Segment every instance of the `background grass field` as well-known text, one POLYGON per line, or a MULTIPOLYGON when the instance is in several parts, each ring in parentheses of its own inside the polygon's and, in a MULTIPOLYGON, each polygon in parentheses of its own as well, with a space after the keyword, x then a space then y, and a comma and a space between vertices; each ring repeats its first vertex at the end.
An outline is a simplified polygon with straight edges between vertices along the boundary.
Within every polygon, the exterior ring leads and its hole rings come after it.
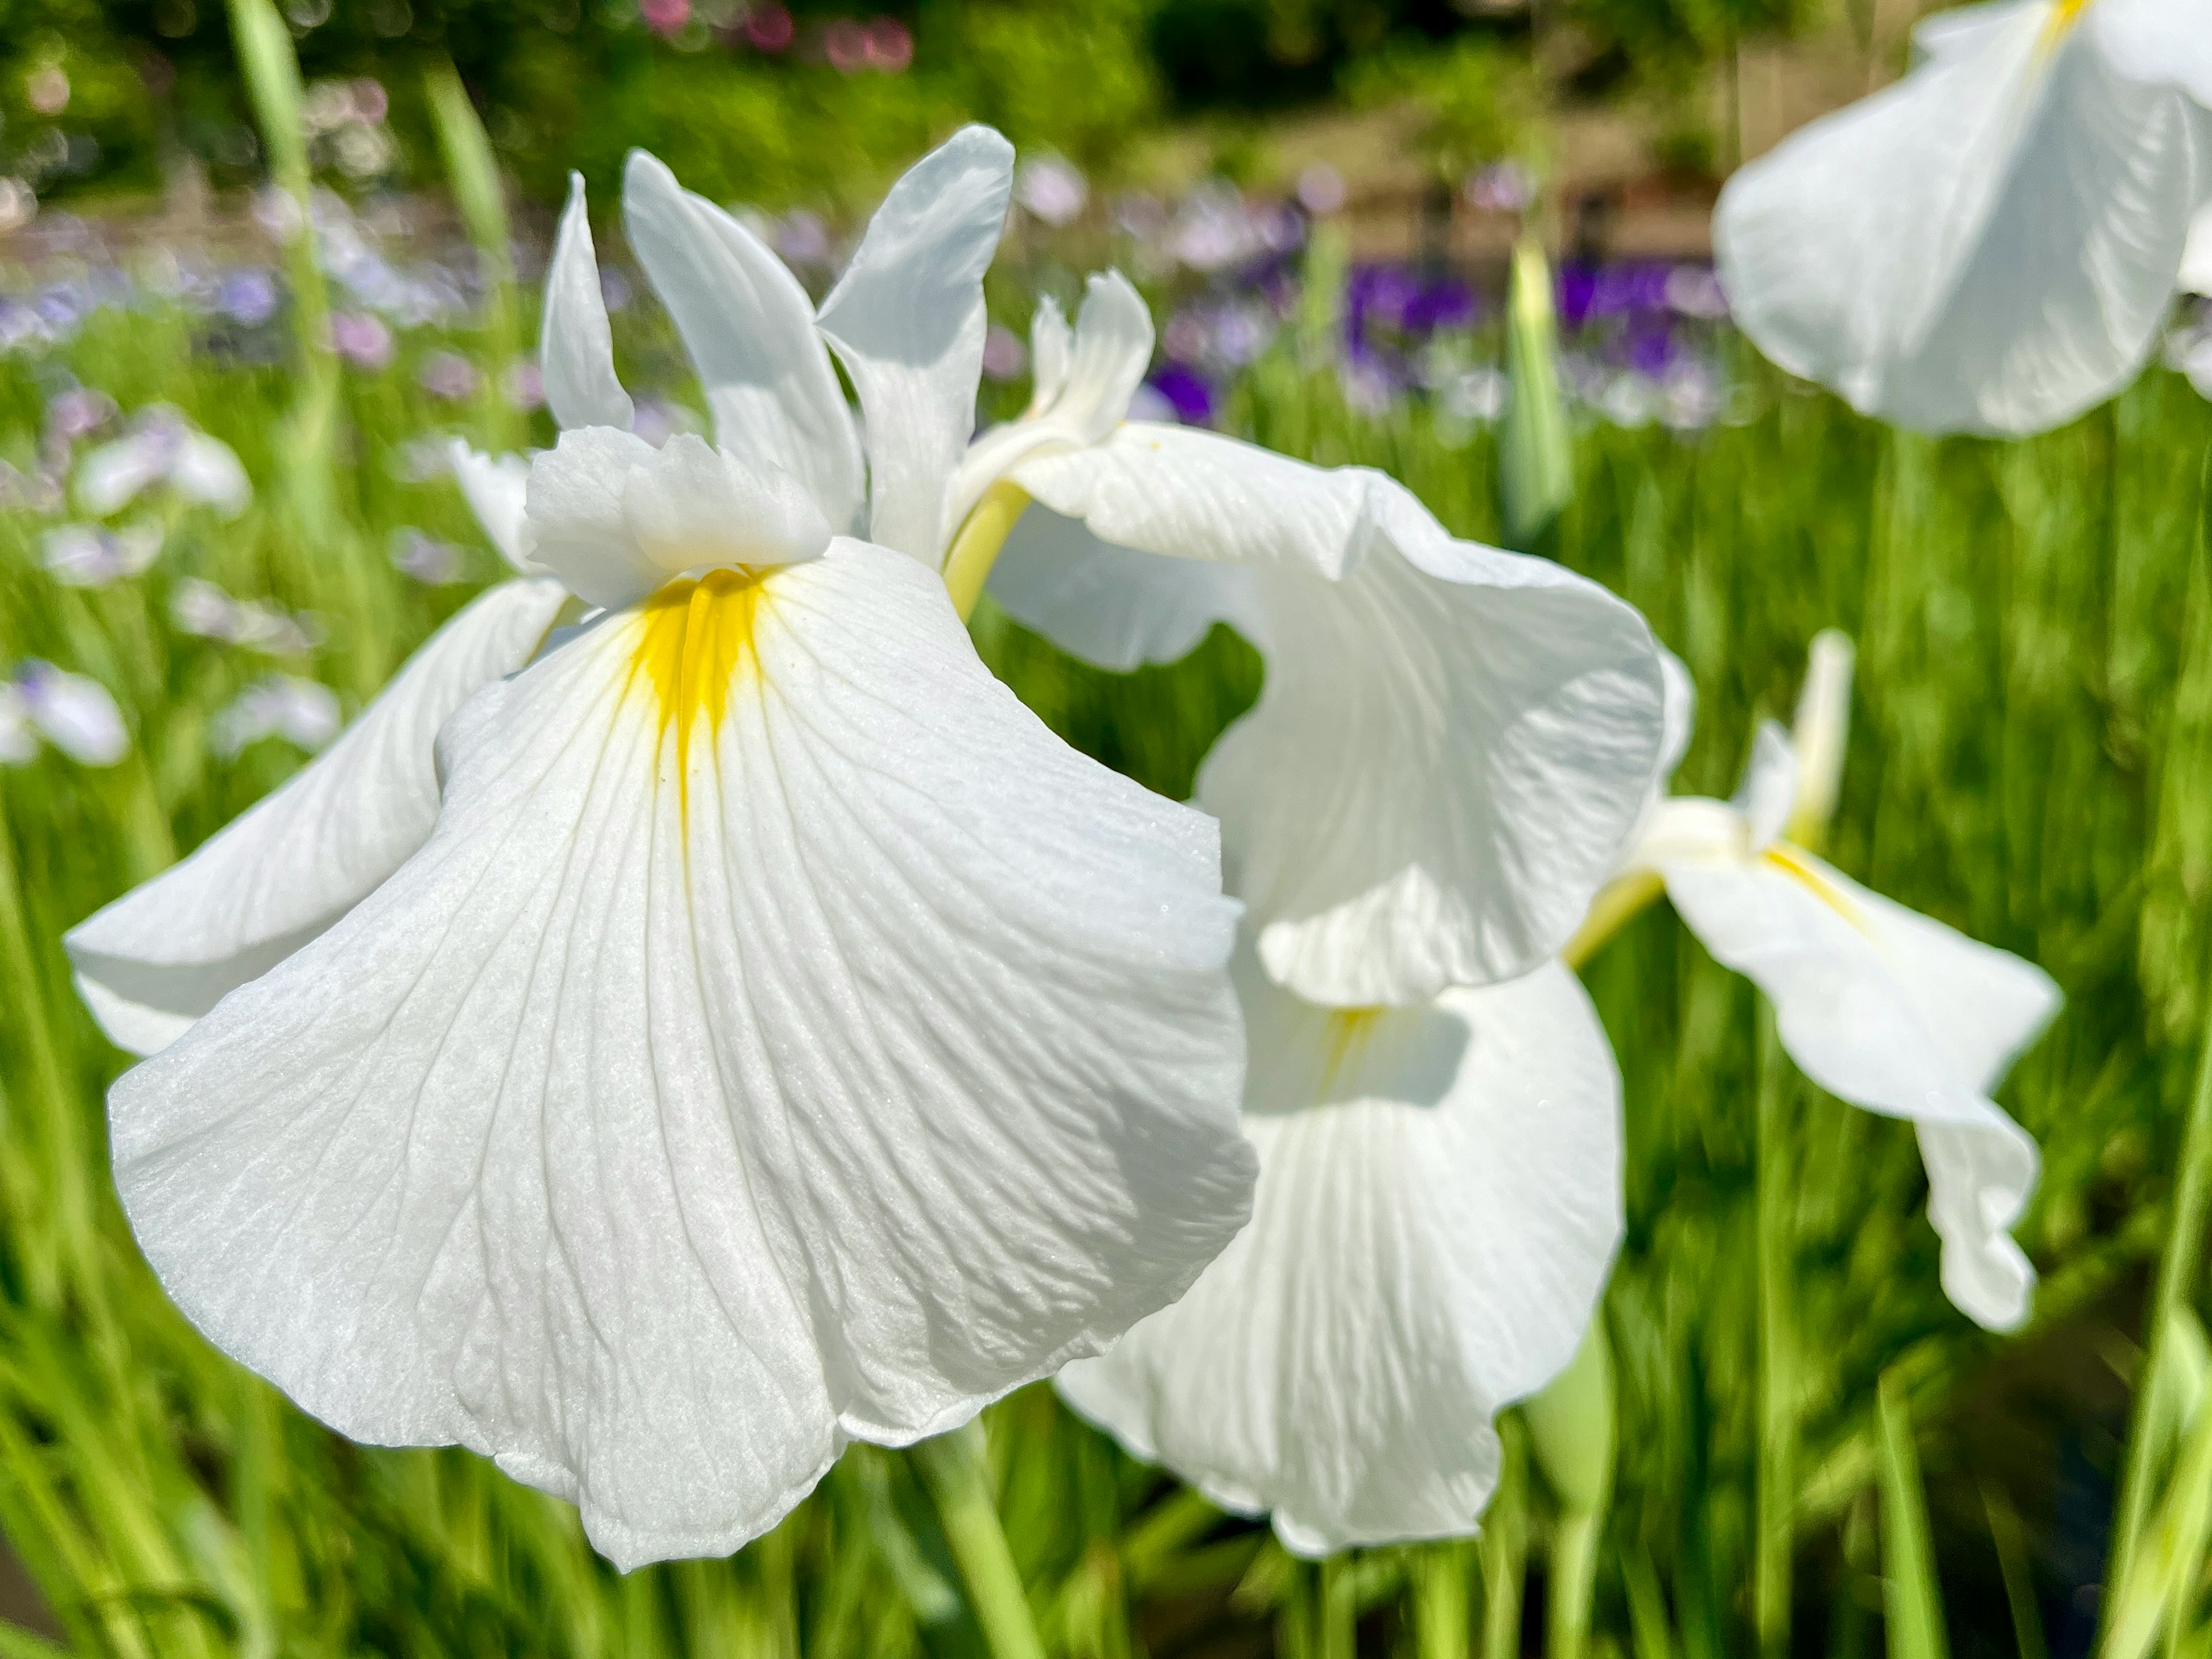
MULTIPOLYGON (((1728 794, 1759 715, 1788 716, 1812 635, 1839 626, 1861 647, 1853 738, 1828 854, 1881 891, 2044 964, 2067 990, 2067 1011, 2000 1097, 2044 1146, 2046 1175, 2021 1239, 2045 1276, 2033 1324, 2008 1340, 1980 1334, 1944 1302, 1912 1132, 1826 1098, 1788 1068, 1745 982, 1716 967, 1663 908, 1642 916, 1586 969, 1626 1081, 1629 1235, 1606 1303, 1619 1452, 1595 1527, 1595 1650, 1688 1658, 1752 1650, 1760 1469, 1797 1495, 1786 1528, 1799 1653, 1933 1652, 1910 1604, 1932 1576, 1956 1655, 2088 1651, 2142 1334, 2143 1290, 2160 1244, 2206 1007, 2206 896, 2212 882, 2212 586, 2205 544, 2212 406, 2163 369, 2071 428, 2027 443, 1936 442, 1887 431, 1764 370, 1743 353, 1735 417, 1695 436, 1588 423, 1576 434, 1577 491, 1552 550, 1638 604, 1695 674, 1700 721, 1677 788, 1728 794), (1900 1559, 1899 1540, 1900 1422, 1925 1476, 1928 1552, 1900 1559), (1787 1296, 1784 1340, 1760 1352, 1760 1251, 1787 1296)), ((88 1655, 964 1655, 985 1650, 946 1532, 945 1469, 980 1456, 1047 1650, 1080 1656, 1445 1654, 1463 1626, 1488 1655, 1540 1650, 1571 1507, 1516 1449, 1483 1540, 1300 1563, 1079 1425, 1040 1386, 988 1412, 984 1431, 921 1458, 858 1447, 784 1525, 735 1559, 615 1574, 586 1547, 573 1512, 462 1453, 369 1450, 334 1437, 196 1338, 140 1261, 106 1177, 100 1095, 122 1066, 72 995, 57 939, 64 928, 202 840, 301 762, 275 739, 221 759, 210 726, 239 690, 277 667, 322 679, 352 712, 497 566, 447 479, 418 476, 426 434, 482 429, 412 372, 426 337, 383 372, 345 372, 338 520, 299 534, 272 485, 295 389, 282 367, 211 356, 201 319, 160 310, 101 313, 56 352, 0 356, 0 458, 28 454, 67 376, 133 409, 167 399, 236 448, 262 489, 240 521, 173 510, 166 552, 147 574, 94 591, 62 586, 40 567, 37 514, 0 511, 0 667, 38 657, 99 678, 125 709, 133 748, 107 769, 46 755, 0 778, 0 1524, 41 1592, 51 1638, 88 1655), (175 585, 195 575, 319 620, 322 647, 283 663, 173 626, 175 585), (403 527, 467 544, 475 582, 427 587, 393 565, 403 527)), ((1178 797, 1209 742, 1257 694, 1259 659, 1224 629, 1176 666, 1115 677, 1074 665, 985 605, 974 632, 992 666, 1071 743, 1178 797)), ((1234 385, 1223 423, 1289 453, 1388 468, 1462 534, 1497 535, 1491 434, 1443 429, 1420 399, 1355 413, 1335 367, 1287 336, 1234 385)), ((41 1638, 5 1628, 0 1656, 50 1652, 41 1638)), ((631 362, 665 366, 665 343, 625 337, 631 362)))

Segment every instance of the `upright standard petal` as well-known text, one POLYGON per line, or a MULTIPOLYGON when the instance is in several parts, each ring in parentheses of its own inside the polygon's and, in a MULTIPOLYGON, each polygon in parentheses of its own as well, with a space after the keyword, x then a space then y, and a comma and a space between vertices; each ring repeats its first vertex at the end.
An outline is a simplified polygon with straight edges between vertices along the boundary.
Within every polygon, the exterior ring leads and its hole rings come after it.
POLYGON ((768 567, 817 558, 830 541, 831 529, 802 484, 769 463, 746 464, 690 434, 678 434, 658 449, 633 434, 600 427, 564 433, 554 450, 538 453, 532 463, 524 526, 532 558, 558 575, 569 589, 593 605, 612 608, 632 603, 681 573, 713 566, 768 567))
POLYGON ((1071 1364, 1058 1379, 1064 1398, 1140 1457, 1162 1462, 1230 1510, 1269 1511, 1284 1544, 1299 1553, 1471 1533, 1498 1474, 1495 1412, 1547 1382, 1572 1356, 1603 1285, 1621 1233, 1620 1084, 1609 1045, 1578 982, 1554 963, 1523 979, 1481 991, 1453 990, 1421 1009, 1330 1011, 1304 1003, 1253 976, 1244 988, 1251 1062, 1244 1123, 1262 1164, 1253 1220, 1179 1302, 1139 1324, 1101 1358, 1071 1364))
POLYGON ((526 455, 512 454, 492 456, 476 450, 464 440, 456 438, 448 446, 447 455, 456 481, 487 538, 512 568, 531 574, 541 574, 525 551, 524 520, 531 462, 526 455))
POLYGON ((2148 356, 2175 287, 2190 215, 2212 190, 2212 115, 2165 79, 2146 83, 2115 64, 2094 28, 2062 27, 2052 6, 2032 3, 1987 8, 1924 38, 1930 56, 1902 82, 1808 127, 1731 179, 1714 216, 1716 256, 1735 315, 1762 350, 1787 369, 1833 387, 1861 410, 1929 431, 2021 433, 2053 426, 2117 392, 2148 356))
POLYGON ((562 428, 604 426, 627 430, 634 416, 634 405, 617 377, 612 358, 611 335, 589 226, 583 177, 572 173, 570 197, 562 218, 546 278, 541 353, 541 371, 547 405, 562 428))
POLYGON ((120 1082, 111 1098, 118 1182, 137 1236, 173 1297, 211 1338, 356 1438, 473 1446, 517 1477, 575 1498, 593 1541, 624 1567, 676 1553, 723 1554, 769 1527, 812 1486, 849 1435, 900 1443, 954 1425, 1003 1391, 1088 1352, 1178 1294, 1247 1219, 1255 1163, 1235 1126, 1243 1043, 1226 965, 1236 908, 1219 896, 1214 826, 1068 750, 981 667, 934 574, 890 551, 841 539, 821 559, 750 575, 720 570, 602 620, 463 709, 441 738, 446 802, 426 847, 343 921, 120 1082))
POLYGON ((836 532, 855 531, 863 491, 862 459, 847 403, 814 321, 811 302, 795 277, 775 255, 727 212, 682 189, 668 168, 644 151, 632 151, 626 168, 623 207, 629 242, 689 349, 714 414, 718 444, 735 455, 766 459, 805 484, 836 532))
POLYGON ((432 744, 444 720, 483 685, 525 665, 550 630, 568 596, 556 581, 516 580, 489 590, 452 619, 424 645, 334 746, 176 866, 105 907, 64 938, 80 992, 106 1032, 118 1046, 143 1055, 160 1051, 231 991, 258 976, 325 931, 398 868, 430 834, 439 807, 432 744))
POLYGON ((1943 1242, 1943 1285, 1960 1310, 1990 1329, 2012 1329, 2026 1318, 2035 1274, 2008 1233, 2023 1212, 2038 1174, 2034 1142, 1986 1097, 2011 1061, 2057 1013, 2062 998, 2049 977, 2029 963, 1978 943, 1871 892, 1803 851, 1780 842, 1746 863, 1671 861, 1661 866, 1673 903, 1714 957, 1753 980, 1774 1005, 1784 1048, 1813 1082, 1850 1103, 1916 1123, 1930 1180, 1930 1218, 1943 1242))
POLYGON ((871 538, 938 568, 954 525, 947 522, 951 479, 975 428, 975 397, 986 329, 981 281, 1002 233, 1012 179, 1012 148, 990 129, 971 125, 922 160, 896 185, 873 218, 854 260, 820 309, 818 324, 851 374, 866 422, 871 481, 871 538))

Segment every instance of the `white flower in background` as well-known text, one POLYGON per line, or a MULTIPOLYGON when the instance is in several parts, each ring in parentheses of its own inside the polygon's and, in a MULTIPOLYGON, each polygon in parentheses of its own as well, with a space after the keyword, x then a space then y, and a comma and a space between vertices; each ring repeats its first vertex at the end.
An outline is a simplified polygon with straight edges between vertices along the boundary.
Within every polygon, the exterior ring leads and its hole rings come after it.
POLYGON ((1089 198, 1089 185, 1082 173, 1059 155, 1048 153, 1030 157, 1021 163, 1015 174, 1014 198, 1022 208, 1051 228, 1064 228, 1080 215, 1089 198))
POLYGON ((467 580, 469 572, 467 554, 463 548, 411 527, 402 527, 393 532, 389 554, 394 568, 426 586, 445 586, 467 580))
MULTIPOLYGON (((1743 785, 1733 802, 1680 797, 1658 801, 1626 867, 1629 877, 1657 876, 1677 911, 1713 957, 1751 979, 1774 1005, 1781 1044, 1808 1079, 1848 1103, 1914 1122, 1929 1180, 1929 1218, 1942 1243, 1942 1280, 1952 1302, 1981 1325, 2004 1331, 2026 1319, 2036 1275, 2010 1234, 2036 1184, 2039 1162, 2034 1140, 1988 1097, 2016 1056, 2035 1040, 2062 1006, 2059 990, 2043 970, 1871 892, 1787 838, 1790 824, 1825 820, 1841 772, 1852 667, 1849 641, 1832 633, 1816 641, 1793 733, 1771 722, 1760 728, 1743 785)), ((1670 757, 1678 757, 1688 738, 1692 703, 1687 673, 1670 662, 1670 757)))
POLYGON ((184 633, 258 650, 270 655, 300 655, 314 650, 321 642, 321 629, 313 619, 293 615, 257 601, 236 599, 215 584, 196 577, 179 580, 171 596, 171 620, 184 633))
POLYGON ((1713 220, 1717 267, 1737 322, 1782 368, 1835 389, 1859 410, 1920 430, 2018 434, 2049 428, 2115 393, 2137 372, 2152 349, 2178 284, 2191 217, 2212 195, 2212 11, 2203 0, 2008 0, 1936 15, 1915 33, 1922 61, 1901 82, 1808 126, 1729 180, 1713 220))
POLYGON ((66 586, 98 588, 144 572, 160 555, 164 539, 161 526, 153 521, 140 521, 115 531, 96 525, 67 524, 46 531, 40 539, 40 561, 45 569, 66 586))
POLYGON ((194 428, 180 412, 166 405, 153 405, 139 412, 127 434, 94 449, 80 464, 74 489, 82 510, 99 518, 111 515, 156 484, 165 484, 188 501, 209 506, 227 519, 241 514, 252 499, 250 483, 234 453, 227 445, 194 428))
POLYGON ((891 192, 816 325, 793 278, 743 228, 638 157, 629 176, 630 240, 700 355, 720 442, 678 434, 658 450, 629 430, 579 186, 549 273, 543 373, 561 441, 531 464, 519 542, 538 568, 464 610, 321 758, 179 867, 100 913, 68 939, 87 996, 112 1033, 159 1052, 110 1095, 116 1175, 137 1237, 170 1292, 206 1334, 342 1431, 377 1443, 463 1443, 580 1506, 591 1538, 619 1564, 730 1551, 775 1522, 855 1437, 897 1445, 947 1429, 1173 1299, 1248 1218, 1255 1162, 1233 1120, 1243 1064, 1215 827, 1066 749, 983 668, 935 570, 936 528, 974 414, 985 270, 1003 223, 1012 158, 997 135, 969 128, 917 166, 891 192), (842 353, 873 434, 864 455, 822 339, 842 353), (548 636, 570 592, 602 611, 548 636), (763 304, 799 328, 750 331, 763 304))
POLYGON ((40 738, 79 763, 102 768, 118 763, 128 751, 128 738, 119 711, 111 694, 98 682, 35 659, 21 664, 9 680, 0 680, 0 763, 20 765, 35 757, 40 738))
MULTIPOLYGON (((1212 433, 1123 418, 1152 352, 1152 322, 1133 289, 1113 274, 1095 278, 1074 330, 1043 306, 1035 329, 1036 397, 1026 416, 981 434, 962 464, 954 492, 955 520, 1018 515, 988 589, 1010 615, 1089 662, 1117 670, 1183 656, 1220 620, 1245 635, 1267 659, 1260 702, 1218 740, 1198 775, 1197 804, 1222 821, 1230 888, 1243 900, 1267 973, 1302 996, 1330 1005, 1423 1004, 1448 987, 1488 984, 1537 969, 1564 943, 1631 834, 1661 740, 1660 673, 1648 630, 1633 609, 1559 565, 1452 538, 1403 485, 1367 469, 1321 470, 1212 433)), ((958 592, 963 558, 956 547, 947 577, 958 592)))
POLYGON ((246 745, 274 735, 311 754, 322 750, 337 735, 342 719, 336 696, 319 684, 291 676, 271 674, 251 685, 214 718, 211 741, 216 752, 226 758, 234 758, 246 745))
POLYGON ((1308 1003, 1273 985, 1247 960, 1240 975, 1249 1050, 1243 1124, 1262 1162, 1253 1220, 1179 1302, 1138 1324, 1103 1357, 1071 1364, 1057 1379, 1062 1396, 1139 1457, 1164 1463, 1226 1510, 1272 1516, 1285 1546, 1299 1553, 1472 1533, 1499 1475, 1496 1412, 1542 1388, 1571 1358, 1601 1292, 1622 1231, 1620 1085, 1609 1043, 1578 981, 1558 963, 1489 989, 1453 989, 1417 1008, 1332 1009, 1308 1003))

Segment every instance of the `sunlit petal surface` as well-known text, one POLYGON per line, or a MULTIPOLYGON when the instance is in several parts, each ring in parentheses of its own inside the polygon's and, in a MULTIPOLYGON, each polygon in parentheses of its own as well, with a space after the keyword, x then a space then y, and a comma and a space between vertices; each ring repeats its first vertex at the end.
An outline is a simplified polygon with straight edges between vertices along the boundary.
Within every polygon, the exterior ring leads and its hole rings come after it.
POLYGON ((1180 1302, 1136 1327, 1102 1358, 1073 1364, 1059 1378, 1064 1397, 1140 1456, 1162 1462, 1229 1509, 1273 1514, 1278 1534, 1298 1553, 1469 1533, 1498 1475, 1495 1411, 1547 1382, 1571 1358, 1604 1282, 1621 1230, 1620 1084, 1609 1047, 1578 982, 1549 965, 1526 978, 1480 992, 1454 990, 1422 1009, 1330 1011, 1304 1003, 1251 975, 1245 1001, 1253 1060, 1244 1122, 1263 1165, 1253 1221, 1180 1302))
POLYGON ((538 647, 568 597, 557 582, 526 579, 495 586, 459 613, 425 644, 333 747, 173 868, 105 907, 65 937, 80 991, 110 1038, 126 1049, 149 1054, 165 1046, 229 992, 255 978, 324 931, 400 866, 429 835, 440 806, 432 745, 444 720, 483 685, 521 666, 538 647))
POLYGON ((633 417, 635 407, 617 377, 612 360, 611 335, 588 221, 584 185, 580 175, 574 175, 547 273, 541 345, 541 370, 546 404, 562 428, 603 426, 626 430, 633 417))
POLYGON ((367 902, 118 1085, 112 1103, 118 1179, 138 1239, 175 1299, 210 1337, 348 1434, 377 1443, 462 1443, 580 1505, 592 1540, 618 1563, 731 1550, 770 1525, 812 1485, 849 1436, 899 1443, 957 1424, 990 1398, 1100 1346, 1180 1292, 1248 1218, 1254 1158, 1234 1123, 1243 1046, 1226 964, 1236 907, 1219 896, 1214 825, 1078 757, 981 667, 934 573, 892 551, 841 539, 822 558, 761 573, 718 571, 605 618, 464 708, 441 739, 446 799, 431 840, 367 902))
MULTIPOLYGON (((1730 179, 1714 216, 1716 255, 1735 316, 1765 354, 1787 369, 1834 388, 1861 410, 1920 430, 2022 434, 2057 424, 2116 392, 2148 358, 2174 290, 2191 214, 2212 194, 2212 114, 2185 89, 2202 64, 2202 35, 2157 58, 2139 21, 2122 27, 2127 50, 2109 50, 2101 3, 2069 28, 2052 5, 2026 0, 1944 15, 1921 33, 1928 59, 1903 82, 1804 129, 1730 179)), ((2201 6, 2133 7, 2178 15, 2201 6)))

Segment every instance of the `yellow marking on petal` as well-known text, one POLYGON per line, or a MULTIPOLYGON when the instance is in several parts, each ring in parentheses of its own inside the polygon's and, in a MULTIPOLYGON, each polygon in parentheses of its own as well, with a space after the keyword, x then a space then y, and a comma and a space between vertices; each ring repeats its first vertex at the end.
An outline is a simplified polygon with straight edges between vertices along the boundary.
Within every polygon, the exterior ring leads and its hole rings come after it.
POLYGON ((672 725, 676 733, 679 777, 688 775, 688 756, 692 732, 703 717, 710 735, 718 729, 729 705, 732 689, 740 672, 757 672, 754 631, 767 571, 716 569, 700 579, 669 582, 644 602, 632 664, 633 678, 641 674, 658 704, 659 731, 664 737, 672 725))
POLYGON ((2040 46, 2041 51, 2046 53, 2055 49, 2078 22, 2092 0, 2057 0, 2045 28, 2040 46))
POLYGON ((1803 852, 1784 842, 1775 842, 1759 855, 1772 866, 1797 882, 1857 931, 1869 934, 1870 930, 1849 896, 1827 880, 1803 852))
POLYGON ((1327 1017, 1323 1057, 1322 1080, 1324 1088, 1331 1085, 1370 1039, 1392 1010, 1387 1006, 1370 1006, 1332 1010, 1327 1017))

